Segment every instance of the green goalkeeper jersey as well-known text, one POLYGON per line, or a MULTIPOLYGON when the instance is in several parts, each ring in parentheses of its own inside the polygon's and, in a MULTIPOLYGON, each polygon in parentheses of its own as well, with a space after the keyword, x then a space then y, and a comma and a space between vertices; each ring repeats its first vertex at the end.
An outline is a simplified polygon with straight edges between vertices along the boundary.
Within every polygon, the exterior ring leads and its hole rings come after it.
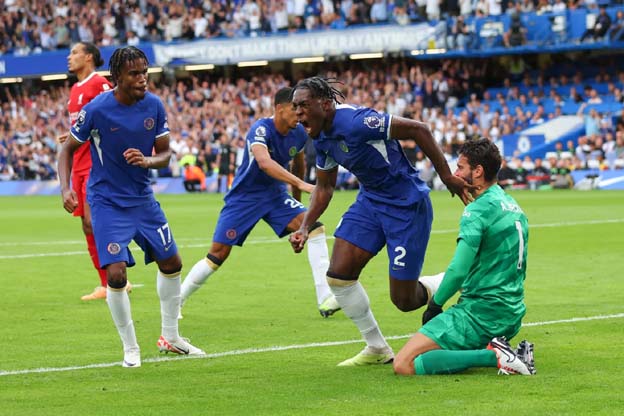
POLYGON ((466 207, 461 219, 458 241, 462 240, 473 251, 474 257, 467 273, 463 271, 464 276, 461 286, 461 295, 459 301, 466 312, 482 319, 518 321, 524 316, 525 312, 523 283, 526 275, 526 269, 528 234, 528 222, 524 213, 515 200, 503 191, 499 185, 493 185, 466 207))

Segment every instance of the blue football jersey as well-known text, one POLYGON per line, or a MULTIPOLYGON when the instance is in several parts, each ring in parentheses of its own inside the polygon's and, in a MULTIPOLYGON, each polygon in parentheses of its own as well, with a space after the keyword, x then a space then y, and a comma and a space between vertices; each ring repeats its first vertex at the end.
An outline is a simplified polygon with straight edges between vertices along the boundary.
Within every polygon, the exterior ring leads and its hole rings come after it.
POLYGON ((262 199, 273 198, 276 193, 280 193, 286 191, 286 184, 270 176, 261 170, 251 151, 251 147, 255 145, 262 145, 267 148, 272 159, 288 170, 288 164, 303 148, 307 139, 307 134, 303 126, 299 124, 285 135, 281 135, 276 128, 272 117, 257 120, 251 127, 246 137, 246 145, 242 162, 236 173, 232 186, 225 198, 226 201, 240 197, 262 199))
POLYGON ((362 194, 371 199, 395 205, 409 205, 420 200, 429 192, 429 188, 419 177, 418 172, 407 159, 398 141, 390 137, 391 115, 381 114, 372 109, 338 104, 330 132, 322 131, 314 143, 317 154, 317 169, 328 170, 341 165, 357 177, 362 194))
POLYGON ((130 106, 118 102, 112 91, 101 94, 95 98, 80 111, 76 122, 71 129, 71 136, 79 142, 92 141, 91 152, 92 164, 87 191, 88 203, 104 200, 112 204, 123 207, 139 206, 154 196, 150 185, 149 170, 141 167, 128 164, 123 155, 128 148, 138 148, 145 156, 151 156, 156 139, 169 134, 165 109, 160 99, 148 91, 143 99, 130 106))

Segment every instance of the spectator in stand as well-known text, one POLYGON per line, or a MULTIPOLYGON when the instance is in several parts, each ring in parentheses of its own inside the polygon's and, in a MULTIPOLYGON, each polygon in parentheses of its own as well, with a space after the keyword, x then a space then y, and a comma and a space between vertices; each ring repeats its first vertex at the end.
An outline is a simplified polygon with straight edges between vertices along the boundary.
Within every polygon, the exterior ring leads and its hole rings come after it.
POLYGON ((572 188, 573 184, 573 180, 570 173, 569 163, 569 159, 563 159, 557 160, 556 157, 549 157, 550 171, 550 184, 553 189, 568 189, 572 188))
POLYGON ((498 184, 505 189, 510 189, 515 182, 516 176, 516 171, 509 166, 505 158, 502 158, 501 163, 501 167, 497 175, 498 184))
POLYGON ((469 26, 465 23, 463 15, 459 15, 455 20, 452 26, 450 35, 447 36, 447 47, 450 49, 458 49, 463 50, 470 49, 472 45, 473 35, 470 30, 469 26))
POLYGON ((611 26, 611 18, 607 13, 605 5, 600 5, 599 12, 594 25, 593 28, 587 29, 583 34, 580 39, 581 43, 588 39, 589 39, 593 42, 603 39, 611 26))
MULTIPOLYGON (((510 27, 508 31, 503 34, 503 40, 504 46, 508 47, 515 47, 523 45, 526 43, 526 29, 523 25, 521 19, 521 14, 517 11, 511 15, 510 27)), ((518 9, 520 3, 516 3, 518 9)))

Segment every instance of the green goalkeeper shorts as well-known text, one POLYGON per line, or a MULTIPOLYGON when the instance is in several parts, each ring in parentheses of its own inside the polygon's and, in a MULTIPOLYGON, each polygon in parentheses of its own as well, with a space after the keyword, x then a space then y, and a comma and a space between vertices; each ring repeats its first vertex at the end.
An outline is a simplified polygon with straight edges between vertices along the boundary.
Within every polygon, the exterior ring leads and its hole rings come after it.
POLYGON ((453 306, 434 318, 428 322, 418 331, 436 342, 442 349, 449 350, 472 350, 485 348, 489 342, 494 337, 505 336, 508 340, 512 338, 519 332, 521 325, 521 316, 513 322, 507 322, 503 323, 494 319, 477 319, 466 311, 464 307, 466 303, 462 303, 453 306))

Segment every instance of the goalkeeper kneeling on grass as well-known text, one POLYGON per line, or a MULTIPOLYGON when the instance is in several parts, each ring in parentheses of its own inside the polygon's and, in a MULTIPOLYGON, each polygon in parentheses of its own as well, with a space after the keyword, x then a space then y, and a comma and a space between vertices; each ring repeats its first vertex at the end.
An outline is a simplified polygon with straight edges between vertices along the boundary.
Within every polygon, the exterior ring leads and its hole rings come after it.
POLYGON ((496 183, 501 158, 498 148, 488 139, 465 142, 460 150, 456 175, 478 188, 473 193, 474 201, 467 205, 462 215, 455 254, 438 289, 431 297, 422 318, 423 325, 394 358, 394 372, 401 375, 423 375, 456 373, 474 367, 497 367, 500 374, 535 375, 532 344, 523 340, 514 351, 507 341, 519 332, 525 311, 523 285, 526 274, 528 231, 527 218, 514 199, 496 183), (459 289, 461 293, 458 303, 444 311, 442 307, 459 289))

